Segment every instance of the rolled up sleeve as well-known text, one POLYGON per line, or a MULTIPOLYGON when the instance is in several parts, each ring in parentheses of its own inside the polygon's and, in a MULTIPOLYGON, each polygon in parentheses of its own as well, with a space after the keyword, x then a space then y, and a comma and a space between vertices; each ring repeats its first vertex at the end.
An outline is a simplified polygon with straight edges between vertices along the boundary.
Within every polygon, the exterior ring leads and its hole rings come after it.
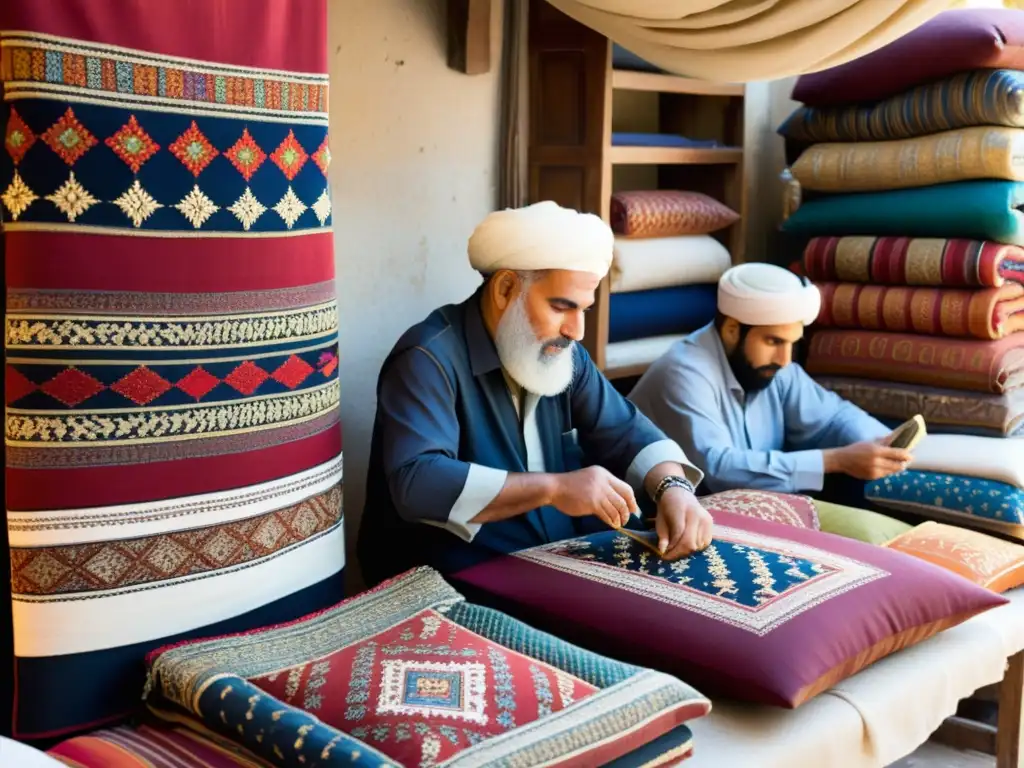
POLYGON ((481 526, 471 521, 499 495, 506 480, 508 472, 457 460, 460 428, 456 412, 454 391, 440 364, 427 350, 417 347, 407 351, 394 360, 382 381, 378 396, 379 417, 382 421, 382 449, 384 469, 393 503, 403 520, 443 527, 466 541, 472 541, 481 526))

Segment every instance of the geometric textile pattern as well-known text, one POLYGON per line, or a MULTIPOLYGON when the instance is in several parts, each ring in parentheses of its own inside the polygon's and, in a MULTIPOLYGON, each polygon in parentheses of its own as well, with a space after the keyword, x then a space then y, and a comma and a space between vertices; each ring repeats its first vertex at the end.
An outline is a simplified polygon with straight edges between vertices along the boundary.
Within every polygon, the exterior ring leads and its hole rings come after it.
POLYGON ((804 528, 819 530, 820 526, 814 501, 809 497, 801 495, 749 490, 731 490, 704 496, 700 499, 702 505, 711 512, 726 511, 737 514, 755 517, 804 528))
MULTIPOLYGON (((672 562, 662 561, 647 547, 615 530, 592 534, 487 559, 448 575, 449 580, 530 623, 593 651, 676 675, 706 692, 743 701, 786 707, 797 706, 879 659, 1007 601, 1003 598, 929 563, 881 547, 803 527, 717 509, 714 540, 705 550, 672 562)), ((635 532, 654 544, 655 533, 635 532)))
POLYGON ((730 208, 711 197, 697 192, 666 190, 650 190, 621 192, 613 195, 611 203, 611 226, 616 234, 635 238, 664 237, 692 234, 707 234, 724 228, 739 220, 739 215, 730 208))
POLYGON ((666 675, 616 662, 575 647, 492 610, 469 604, 432 569, 419 567, 335 607, 293 623, 241 635, 174 646, 151 653, 147 702, 153 712, 219 733, 279 765, 304 764, 306 755, 350 754, 355 743, 384 754, 400 765, 445 766, 561 764, 572 755, 574 765, 600 765, 642 747, 685 721, 706 714, 710 703, 687 685, 666 675))
POLYGON ((47 4, 5 4, 1 13, 0 68, 5 103, 0 115, 0 208, 6 265, 5 370, 6 519, 12 566, 14 665, 17 681, 16 736, 55 736, 118 720, 137 707, 145 653, 161 644, 291 620, 343 597, 344 535, 337 308, 328 180, 316 162, 298 161, 322 155, 328 134, 328 83, 324 0, 294 5, 283 0, 209 0, 200 22, 168 7, 125 5, 114 0, 57 0, 47 4))

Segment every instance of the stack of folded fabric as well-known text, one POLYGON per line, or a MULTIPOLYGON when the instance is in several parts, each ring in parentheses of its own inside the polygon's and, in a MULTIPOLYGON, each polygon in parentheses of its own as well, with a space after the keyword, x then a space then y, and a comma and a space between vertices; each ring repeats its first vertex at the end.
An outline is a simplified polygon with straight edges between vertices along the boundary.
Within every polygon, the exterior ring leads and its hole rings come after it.
POLYGON ((717 305, 717 280, 732 265, 729 250, 710 234, 738 222, 740 214, 702 193, 673 190, 617 192, 611 199, 611 224, 615 234, 615 253, 610 278, 609 341, 608 360, 634 355, 639 347, 651 347, 651 351, 642 357, 655 358, 676 339, 705 325, 714 318, 717 305))
POLYGON ((792 97, 805 103, 779 129, 793 150, 803 148, 791 169, 804 200, 783 224, 783 231, 805 243, 802 270, 823 289, 823 307, 810 344, 807 369, 826 385, 884 419, 896 422, 920 412, 934 431, 1005 437, 1024 432, 1024 255, 1024 79, 1024 12, 996 9, 949 11, 875 53, 833 69, 800 78, 792 97))

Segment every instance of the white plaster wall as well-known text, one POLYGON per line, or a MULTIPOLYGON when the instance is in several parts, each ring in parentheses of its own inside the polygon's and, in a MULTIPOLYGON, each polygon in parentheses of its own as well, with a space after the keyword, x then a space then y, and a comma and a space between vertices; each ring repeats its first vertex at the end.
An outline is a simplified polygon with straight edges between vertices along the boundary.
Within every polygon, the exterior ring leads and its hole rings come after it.
POLYGON ((498 174, 500 2, 494 2, 492 48, 495 54, 491 72, 471 77, 446 68, 445 0, 329 0, 331 164, 337 279, 339 297, 342 406, 345 459, 345 490, 350 588, 358 586, 353 549, 364 500, 364 486, 374 412, 376 379, 382 360, 403 331, 440 305, 465 298, 480 281, 467 265, 466 242, 474 226, 496 206, 498 174))

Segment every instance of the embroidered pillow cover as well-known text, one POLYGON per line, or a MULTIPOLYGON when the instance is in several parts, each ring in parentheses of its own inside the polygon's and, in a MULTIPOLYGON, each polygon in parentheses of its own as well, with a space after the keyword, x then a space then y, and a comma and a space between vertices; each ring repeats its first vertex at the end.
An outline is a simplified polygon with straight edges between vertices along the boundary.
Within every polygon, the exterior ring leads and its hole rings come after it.
POLYGON ((703 506, 714 514, 721 511, 767 520, 803 528, 816 530, 820 529, 817 509, 813 499, 802 495, 753 490, 730 490, 703 496, 700 500, 703 506))
POLYGON ((679 561, 665 563, 632 539, 614 530, 529 549, 465 569, 449 577, 453 583, 500 608, 594 650, 675 674, 716 695, 793 708, 872 662, 1006 601, 1001 597, 941 568, 898 552, 825 533, 717 511, 714 542, 706 550, 679 561))
POLYGON ((707 712, 711 704, 693 689, 668 675, 617 662, 575 647, 488 608, 469 604, 432 569, 413 570, 335 607, 296 622, 243 635, 196 642, 158 651, 151 658, 150 708, 165 716, 177 714, 233 739, 278 765, 325 755, 319 765, 337 765, 326 758, 349 750, 351 741, 361 741, 401 765, 600 765, 620 758, 664 736, 674 742, 669 750, 675 759, 689 751, 689 737, 674 728, 707 712))
POLYGON ((611 227, 616 234, 636 238, 645 238, 708 234, 724 228, 738 221, 740 217, 738 213, 710 196, 698 192, 671 190, 641 190, 620 192, 612 196, 610 207, 611 227))

